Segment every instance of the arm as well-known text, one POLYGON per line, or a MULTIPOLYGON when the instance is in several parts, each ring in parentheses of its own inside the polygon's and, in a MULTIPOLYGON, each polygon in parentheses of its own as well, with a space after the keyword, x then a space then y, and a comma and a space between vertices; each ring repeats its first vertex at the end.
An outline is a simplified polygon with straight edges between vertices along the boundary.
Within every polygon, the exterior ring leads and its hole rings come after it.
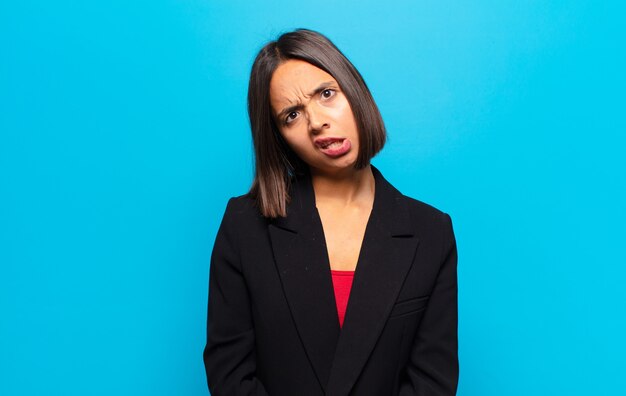
POLYGON ((251 315, 250 298, 242 271, 236 237, 236 229, 233 222, 235 214, 234 207, 234 198, 230 198, 226 210, 217 234, 211 257, 207 325, 207 342, 203 356, 209 390, 213 396, 251 395, 267 396, 267 392, 256 376, 255 343, 254 329, 251 315))
POLYGON ((457 248, 451 221, 449 214, 444 214, 443 231, 443 240, 441 266, 425 312, 416 333, 407 368, 400 386, 399 396, 451 396, 456 394, 459 373, 457 327, 458 329, 457 296, 457 248))

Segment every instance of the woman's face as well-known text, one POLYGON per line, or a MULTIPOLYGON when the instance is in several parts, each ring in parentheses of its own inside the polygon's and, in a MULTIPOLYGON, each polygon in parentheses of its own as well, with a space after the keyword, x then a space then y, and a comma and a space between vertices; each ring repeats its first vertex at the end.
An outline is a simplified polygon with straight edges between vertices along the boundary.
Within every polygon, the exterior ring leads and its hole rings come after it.
POLYGON ((311 167, 312 172, 333 174, 352 169, 359 153, 359 143, 357 126, 350 106, 337 81, 328 73, 306 62, 299 60, 289 60, 279 65, 275 71, 270 82, 270 101, 274 118, 282 136, 296 154, 311 167))

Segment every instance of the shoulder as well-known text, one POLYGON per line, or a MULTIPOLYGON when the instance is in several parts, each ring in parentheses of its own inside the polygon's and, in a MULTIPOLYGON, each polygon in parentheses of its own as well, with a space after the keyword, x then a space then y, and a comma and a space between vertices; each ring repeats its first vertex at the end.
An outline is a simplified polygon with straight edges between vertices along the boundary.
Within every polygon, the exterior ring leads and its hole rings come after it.
POLYGON ((408 208, 414 226, 418 236, 425 241, 436 241, 435 245, 441 245, 443 251, 447 245, 454 244, 456 239, 454 233, 451 216, 442 210, 432 205, 408 196, 402 195, 402 198, 405 202, 408 208))
POLYGON ((407 206, 412 217, 427 223, 445 221, 449 216, 446 212, 432 205, 417 199, 401 194, 402 198, 405 202, 407 206))
POLYGON ((456 245, 456 239, 450 215, 442 210, 432 205, 411 197, 405 195, 401 195, 401 199, 408 210, 411 221, 411 226, 421 242, 421 246, 426 248, 434 255, 440 256, 443 260, 456 245))
POLYGON ((228 199, 224 214, 224 219, 230 223, 238 224, 256 222, 265 222, 266 219, 262 216, 256 205, 256 201, 248 193, 241 195, 232 197, 228 199))

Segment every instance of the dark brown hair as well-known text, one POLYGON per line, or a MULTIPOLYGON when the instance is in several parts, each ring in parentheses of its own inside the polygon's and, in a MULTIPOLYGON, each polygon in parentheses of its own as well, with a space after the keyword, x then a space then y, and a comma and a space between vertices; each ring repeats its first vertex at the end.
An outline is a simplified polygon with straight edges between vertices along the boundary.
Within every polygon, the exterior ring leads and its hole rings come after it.
POLYGON ((292 179, 308 172, 308 165, 297 156, 282 137, 272 115, 269 90, 271 77, 279 65, 290 59, 296 59, 305 61, 325 71, 335 79, 349 102, 357 125, 359 140, 359 152, 354 168, 361 169, 368 165, 371 158, 383 148, 386 140, 386 131, 381 115, 365 82, 360 74, 352 64, 327 37, 315 31, 304 29, 298 29, 281 35, 277 40, 269 42, 260 50, 252 66, 248 90, 248 109, 255 154, 255 175, 249 193, 254 199, 262 215, 271 218, 286 216, 286 208, 290 199, 289 190, 292 179))

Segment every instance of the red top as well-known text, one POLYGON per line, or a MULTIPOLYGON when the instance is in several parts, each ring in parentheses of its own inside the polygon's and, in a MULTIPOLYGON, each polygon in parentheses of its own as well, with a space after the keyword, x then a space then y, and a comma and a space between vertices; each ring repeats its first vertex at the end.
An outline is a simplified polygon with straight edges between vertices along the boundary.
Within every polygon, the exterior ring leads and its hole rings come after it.
POLYGON ((332 279, 334 288, 335 297, 339 319, 340 327, 342 327, 348 302, 353 279, 354 275, 354 271, 331 270, 332 279))

